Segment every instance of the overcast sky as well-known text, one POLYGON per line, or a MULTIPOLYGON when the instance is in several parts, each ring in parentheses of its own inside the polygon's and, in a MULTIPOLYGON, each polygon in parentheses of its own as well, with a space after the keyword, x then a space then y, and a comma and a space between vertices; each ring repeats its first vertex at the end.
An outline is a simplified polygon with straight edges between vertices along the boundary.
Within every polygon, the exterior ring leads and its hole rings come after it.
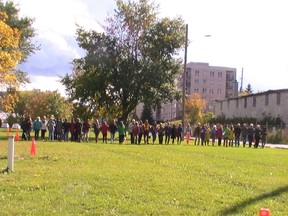
MULTIPOLYGON (((286 0, 166 0, 155 0, 160 6, 160 15, 172 17, 181 16, 189 26, 189 44, 187 58, 188 62, 206 62, 213 66, 225 66, 237 69, 237 79, 240 85, 241 70, 244 69, 243 89, 250 83, 254 92, 287 88, 288 66, 288 38, 287 23, 288 17, 286 0), (211 37, 205 38, 208 33, 211 37)), ((20 67, 27 72, 34 83, 26 86, 27 89, 38 88, 45 90, 64 90, 57 81, 58 77, 67 73, 71 73, 70 61, 83 55, 75 40, 76 23, 88 29, 101 30, 98 22, 103 23, 108 14, 112 13, 116 6, 115 0, 13 0, 19 5, 21 14, 35 19, 34 26, 37 30, 38 35, 35 39, 42 49, 30 57, 28 62, 20 67)))

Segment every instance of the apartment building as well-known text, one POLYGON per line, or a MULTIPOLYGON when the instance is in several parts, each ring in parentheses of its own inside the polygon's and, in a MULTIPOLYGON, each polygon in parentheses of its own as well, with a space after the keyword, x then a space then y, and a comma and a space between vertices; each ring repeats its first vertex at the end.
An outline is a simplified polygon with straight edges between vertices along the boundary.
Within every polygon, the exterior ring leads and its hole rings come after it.
MULTIPOLYGON (((191 62, 186 65, 186 94, 190 95, 194 93, 199 93, 203 99, 207 101, 206 111, 212 112, 214 109, 215 101, 227 98, 235 97, 238 92, 238 84, 236 78, 236 69, 234 68, 215 66, 211 66, 207 63, 197 63, 191 62)), ((178 81, 178 87, 183 89, 183 74, 178 81)), ((180 110, 181 106, 178 105, 180 110)))
MULTIPOLYGON (((238 90, 238 83, 236 79, 236 68, 225 67, 215 66, 211 66, 207 63, 191 62, 186 64, 186 94, 190 95, 194 93, 199 93, 207 102, 206 111, 214 112, 214 106, 216 100, 220 100, 237 96, 238 90)), ((182 102, 174 100, 170 103, 162 105, 161 109, 154 112, 154 119, 161 121, 165 121, 177 118, 181 118, 182 114, 182 102)), ((179 90, 182 91, 183 89, 183 73, 177 80, 179 90)), ((139 105, 136 110, 138 117, 142 110, 139 105)))

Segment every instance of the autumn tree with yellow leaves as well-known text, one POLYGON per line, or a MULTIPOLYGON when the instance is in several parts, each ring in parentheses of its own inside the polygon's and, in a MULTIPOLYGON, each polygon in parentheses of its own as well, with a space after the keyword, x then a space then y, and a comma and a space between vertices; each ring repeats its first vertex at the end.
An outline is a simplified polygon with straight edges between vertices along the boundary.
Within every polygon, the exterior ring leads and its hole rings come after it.
POLYGON ((1 98, 0 102, 3 110, 8 111, 12 111, 14 105, 17 99, 16 91, 10 91, 13 89, 17 89, 19 84, 16 76, 12 71, 17 65, 21 58, 21 52, 19 49, 20 32, 18 29, 12 28, 4 22, 6 21, 8 17, 6 13, 0 11, 0 33, 1 31, 0 38, 0 78, 1 88, 5 87, 10 89, 9 94, 4 94, 1 98))
POLYGON ((32 42, 32 38, 36 35, 35 30, 32 25, 35 20, 28 17, 19 17, 19 10, 18 5, 16 5, 11 1, 4 1, 0 0, 0 70, 0 91, 2 92, 0 95, 0 110, 7 112, 13 112, 17 100, 18 100, 16 92, 21 84, 29 83, 28 73, 17 69, 16 68, 18 64, 26 62, 29 56, 37 50, 40 49, 32 42))
POLYGON ((197 122, 202 122, 203 117, 204 113, 204 109, 207 103, 205 99, 201 98, 200 94, 196 93, 193 93, 187 97, 185 105, 185 116, 188 121, 193 124, 194 124, 197 122))

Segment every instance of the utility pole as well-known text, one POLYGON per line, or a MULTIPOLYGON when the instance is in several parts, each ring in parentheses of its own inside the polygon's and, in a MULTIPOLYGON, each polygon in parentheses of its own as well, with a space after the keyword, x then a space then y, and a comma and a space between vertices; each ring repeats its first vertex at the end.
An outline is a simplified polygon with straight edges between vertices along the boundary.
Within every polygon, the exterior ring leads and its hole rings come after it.
POLYGON ((185 46, 184 63, 183 79, 183 83, 182 100, 182 121, 183 137, 182 137, 184 140, 185 123, 185 108, 186 92, 186 70, 187 58, 187 54, 188 38, 188 24, 186 24, 186 31, 185 42, 185 46))

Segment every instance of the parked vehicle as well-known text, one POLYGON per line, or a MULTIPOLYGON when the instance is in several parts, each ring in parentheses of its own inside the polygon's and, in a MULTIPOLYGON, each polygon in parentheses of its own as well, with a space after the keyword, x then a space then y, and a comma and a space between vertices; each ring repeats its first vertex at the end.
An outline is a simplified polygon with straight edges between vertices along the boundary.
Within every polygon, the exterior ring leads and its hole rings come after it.
POLYGON ((1 128, 9 128, 9 124, 7 122, 3 122, 1 126, 1 128))
POLYGON ((19 123, 13 123, 12 128, 13 129, 21 129, 21 127, 19 123))

